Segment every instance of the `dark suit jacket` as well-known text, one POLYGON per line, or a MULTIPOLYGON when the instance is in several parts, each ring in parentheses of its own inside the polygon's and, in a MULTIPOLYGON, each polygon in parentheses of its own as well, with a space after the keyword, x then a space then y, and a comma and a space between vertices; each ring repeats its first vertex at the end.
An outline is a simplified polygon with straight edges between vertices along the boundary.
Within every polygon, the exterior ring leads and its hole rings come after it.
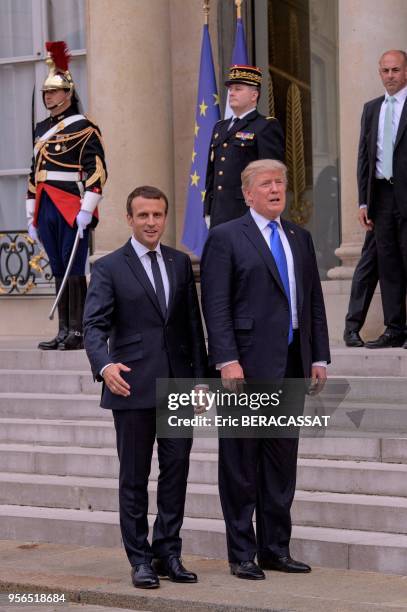
MULTIPOLYGON (((376 165, 376 157, 379 117, 384 95, 366 103, 363 110, 361 121, 361 129, 358 153, 357 176, 358 186, 359 204, 367 204, 369 216, 374 217, 374 184, 376 165)), ((393 189, 395 201, 402 216, 407 219, 407 129, 407 105, 405 102, 401 115, 393 153, 393 179, 394 185, 393 189)))
POLYGON ((241 188, 241 173, 249 163, 258 159, 270 158, 284 161, 284 137, 282 129, 278 120, 272 117, 266 118, 256 110, 254 110, 228 130, 230 119, 220 121, 215 124, 209 149, 206 178, 204 208, 204 215, 211 215, 211 227, 241 216, 247 212, 247 207, 244 200, 241 188))
MULTIPOLYGON (((208 331, 210 365, 238 359, 247 378, 278 379, 284 377, 288 351, 289 305, 274 259, 268 246, 249 211, 244 217, 219 226, 210 231, 205 247, 201 264, 202 302, 204 315, 208 331)), ((309 232, 290 222, 282 220, 282 225, 293 253, 297 294, 297 303, 303 372, 307 378, 310 374, 312 362, 323 360, 330 361, 327 325, 323 298, 311 236, 309 232)))
POLYGON ((169 247, 160 245, 169 278, 170 293, 166 320, 162 314, 154 289, 129 240, 123 247, 98 260, 93 267, 85 308, 84 321, 84 343, 95 379, 102 380, 99 373, 104 366, 112 362, 121 362, 131 367, 131 372, 121 374, 131 386, 131 395, 127 398, 112 394, 107 387, 103 385, 101 405, 105 408, 118 409, 147 408, 156 406, 156 378, 174 377, 179 378, 205 377, 206 373, 206 352, 198 301, 191 263, 188 255, 169 247))

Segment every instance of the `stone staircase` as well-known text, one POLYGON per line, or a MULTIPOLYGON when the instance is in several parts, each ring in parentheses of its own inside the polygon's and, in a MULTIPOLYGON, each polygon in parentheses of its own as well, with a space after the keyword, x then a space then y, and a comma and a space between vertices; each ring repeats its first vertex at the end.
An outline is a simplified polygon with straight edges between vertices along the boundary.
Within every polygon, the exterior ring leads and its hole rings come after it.
MULTIPOLYGON (((99 408, 99 386, 93 382, 84 352, 42 352, 22 346, 15 349, 6 348, 4 340, 0 346, 0 538, 102 546, 120 546, 118 519, 117 478, 118 469, 114 430, 110 413, 99 408)), ((292 549, 293 555, 315 565, 403 574, 407 572, 407 351, 399 349, 376 350, 335 348, 333 352, 333 364, 330 369, 331 376, 347 376, 351 386, 345 407, 334 414, 334 429, 339 436, 301 439, 296 498, 293 509, 294 524, 292 549), (358 427, 347 417, 355 413, 363 415, 362 426, 358 427)), ((226 558, 224 527, 217 489, 217 462, 216 439, 195 439, 192 454, 183 535, 185 552, 220 558, 226 558)), ((154 455, 150 487, 154 493, 157 483, 157 461, 154 455)), ((155 495, 151 495, 150 514, 152 521, 156 510, 155 495)))

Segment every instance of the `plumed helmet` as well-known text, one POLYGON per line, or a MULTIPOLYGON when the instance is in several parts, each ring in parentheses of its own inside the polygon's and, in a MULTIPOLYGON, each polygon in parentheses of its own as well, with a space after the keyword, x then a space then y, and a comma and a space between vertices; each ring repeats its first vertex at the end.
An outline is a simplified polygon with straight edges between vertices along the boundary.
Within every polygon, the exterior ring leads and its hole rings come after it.
POLYGON ((65 41, 55 41, 53 42, 46 42, 46 49, 48 53, 46 60, 45 60, 49 68, 49 73, 42 86, 42 92, 58 89, 62 89, 74 92, 74 83, 68 67, 71 56, 65 41))

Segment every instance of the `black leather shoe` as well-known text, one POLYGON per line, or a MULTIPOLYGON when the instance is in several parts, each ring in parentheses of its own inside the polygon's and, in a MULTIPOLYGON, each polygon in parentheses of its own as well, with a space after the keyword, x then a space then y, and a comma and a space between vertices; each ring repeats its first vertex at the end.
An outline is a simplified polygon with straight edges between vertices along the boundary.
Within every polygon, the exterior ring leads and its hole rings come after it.
MULTIPOLYGON (((48 341, 41 341, 38 345, 39 350, 57 350, 68 334, 69 322, 69 296, 68 287, 65 287, 65 289, 62 293, 58 305, 58 333, 56 337, 48 341)), ((55 277, 55 285, 56 295, 58 295, 62 282, 62 277, 55 277)))
POLYGON ((258 580, 262 580, 266 578, 264 573, 255 562, 251 561, 242 561, 237 563, 230 563, 230 568, 231 574, 236 576, 241 579, 258 580))
POLYGON ((171 556, 165 559, 153 559, 152 565, 157 574, 162 577, 168 577, 170 581, 181 583, 195 583, 199 581, 195 573, 188 570, 183 566, 181 558, 176 556, 171 556))
POLYGON ((84 348, 83 337, 83 333, 79 331, 70 330, 65 338, 58 346, 58 350, 81 350, 84 348))
POLYGON ((364 346, 364 343, 360 336, 358 331, 354 330, 345 330, 343 336, 344 341, 347 347, 360 347, 364 346))
POLYGON ((270 558, 259 560, 259 564, 260 568, 268 570, 272 570, 290 573, 307 573, 311 572, 311 567, 304 563, 297 561, 293 559, 289 556, 282 556, 274 558, 275 559, 270 558))
POLYGON ((63 330, 60 330, 57 335, 52 340, 46 341, 41 341, 38 345, 38 349, 43 350, 58 350, 60 346, 66 338, 68 334, 68 330, 67 329, 63 330))
POLYGON ((153 588, 158 588, 160 584, 157 574, 152 567, 150 563, 144 563, 132 567, 131 574, 133 585, 137 588, 142 588, 146 589, 153 588))
POLYGON ((403 346, 406 338, 404 332, 400 333, 388 331, 387 330, 375 340, 371 341, 365 343, 365 347, 372 349, 384 348, 395 347, 399 347, 403 346))

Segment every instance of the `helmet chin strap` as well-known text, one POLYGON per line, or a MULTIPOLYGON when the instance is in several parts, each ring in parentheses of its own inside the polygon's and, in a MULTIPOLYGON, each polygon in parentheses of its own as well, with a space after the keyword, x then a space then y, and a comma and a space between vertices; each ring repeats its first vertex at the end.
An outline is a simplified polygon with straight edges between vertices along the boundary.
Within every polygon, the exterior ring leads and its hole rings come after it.
POLYGON ((57 108, 58 108, 64 104, 64 102, 62 102, 60 103, 50 107, 48 107, 48 110, 53 110, 57 108))
POLYGON ((63 99, 60 103, 56 104, 51 107, 47 107, 47 110, 51 111, 58 108, 62 106, 66 103, 67 100, 66 97, 64 101, 63 99))

